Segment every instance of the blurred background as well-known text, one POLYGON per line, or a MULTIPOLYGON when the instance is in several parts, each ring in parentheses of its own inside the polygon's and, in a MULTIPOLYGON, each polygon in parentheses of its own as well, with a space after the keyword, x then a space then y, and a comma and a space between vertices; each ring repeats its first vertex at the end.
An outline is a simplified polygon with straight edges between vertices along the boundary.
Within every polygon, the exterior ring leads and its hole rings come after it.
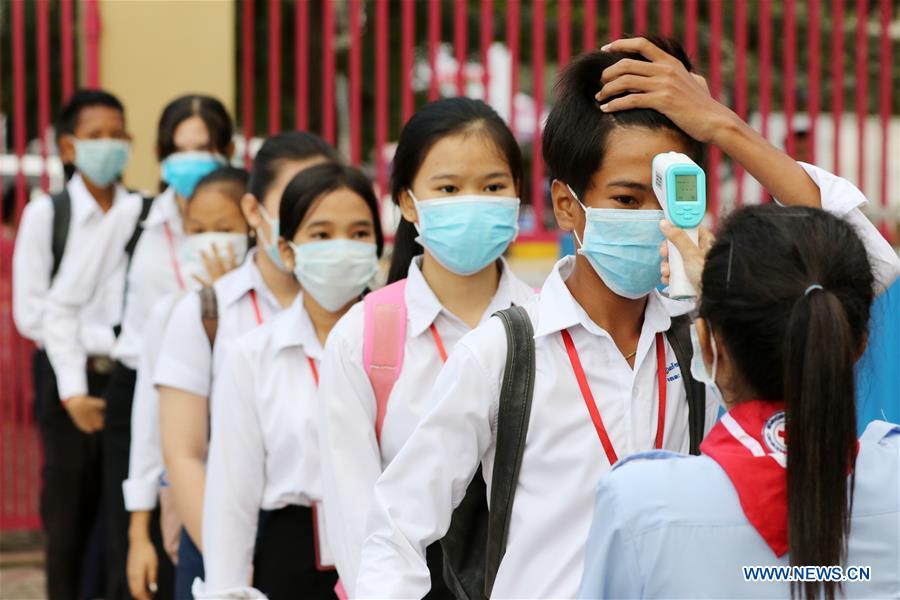
MULTIPOLYGON (((386 189, 394 143, 404 122, 420 104, 439 97, 462 95, 485 99, 510 123, 524 150, 529 176, 522 194, 521 235, 509 254, 515 270, 537 284, 558 256, 571 250, 571 240, 556 231, 539 149, 541 125, 554 99, 553 86, 557 73, 573 56, 617 38, 645 32, 672 36, 683 42, 713 94, 795 158, 818 164, 856 183, 871 201, 865 211, 892 243, 900 245, 900 0, 1 0, 0 5, 0 179, 3 223, 0 233, 0 452, 0 530, 8 545, 11 531, 39 530, 37 506, 40 460, 36 434, 31 426, 29 360, 31 352, 12 326, 10 268, 17 219, 31 194, 59 190, 65 181, 51 125, 61 104, 78 87, 103 87, 122 99, 135 145, 124 183, 152 193, 159 188, 159 168, 154 155, 156 125, 162 106, 175 96, 195 91, 221 98, 238 122, 236 161, 247 166, 267 133, 296 128, 318 132, 371 175, 379 191, 386 189)), ((770 201, 758 185, 713 149, 707 163, 710 226, 735 206, 770 201)), ((398 218, 386 197, 383 218, 389 231, 398 218)), ((11 588, 9 570, 4 570, 4 598, 11 588)))

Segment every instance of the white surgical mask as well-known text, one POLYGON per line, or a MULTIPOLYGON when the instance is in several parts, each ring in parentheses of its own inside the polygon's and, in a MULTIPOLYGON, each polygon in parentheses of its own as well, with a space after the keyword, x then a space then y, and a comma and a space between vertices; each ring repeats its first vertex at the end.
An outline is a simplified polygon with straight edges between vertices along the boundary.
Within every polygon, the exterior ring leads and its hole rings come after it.
POLYGON ((269 226, 270 232, 270 236, 268 240, 260 228, 257 228, 257 236, 265 251, 277 268, 283 271, 287 270, 281 258, 278 240, 280 235, 280 219, 271 216, 262 204, 259 204, 260 214, 269 226))
POLYGON ((360 295, 370 283, 378 269, 378 260, 375 244, 343 239, 310 242, 298 245, 288 242, 294 253, 295 264, 294 273, 302 287, 304 292, 309 294, 325 309, 330 312, 335 312, 360 295))
POLYGON ((192 279, 195 274, 207 280, 208 274, 201 253, 205 253, 207 257, 214 258, 216 249, 223 259, 228 259, 230 247, 233 252, 238 265, 242 262, 248 251, 248 239, 246 234, 225 232, 207 232, 187 236, 182 243, 179 261, 183 279, 187 281, 192 279))
POLYGON ((693 351, 690 367, 690 371, 693 378, 698 382, 704 384, 711 389, 713 393, 722 407, 727 410, 722 394, 716 384, 715 376, 716 378, 718 358, 716 345, 714 335, 710 329, 710 341, 713 355, 712 372, 708 371, 703 358, 703 354, 696 325, 692 323, 690 327, 690 334, 693 351))

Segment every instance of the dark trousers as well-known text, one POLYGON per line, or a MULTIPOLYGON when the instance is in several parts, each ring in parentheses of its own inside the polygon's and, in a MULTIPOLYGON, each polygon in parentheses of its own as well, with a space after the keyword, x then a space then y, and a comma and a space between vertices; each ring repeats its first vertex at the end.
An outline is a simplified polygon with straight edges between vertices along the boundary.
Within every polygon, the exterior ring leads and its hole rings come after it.
MULTIPOLYGON (((60 401, 55 376, 46 354, 38 350, 33 358, 34 394, 34 410, 41 434, 44 458, 40 504, 41 517, 46 535, 46 560, 47 592, 49 600, 73 600, 84 596, 95 597, 104 593, 102 589, 83 589, 84 583, 97 579, 96 573, 104 566, 89 557, 103 555, 91 551, 91 533, 97 523, 101 498, 101 479, 102 444, 100 433, 86 434, 78 429, 60 401)), ((88 373, 88 387, 90 395, 102 397, 108 381, 108 376, 88 373)))
POLYGON ((135 371, 117 362, 109 380, 105 395, 106 407, 104 429, 102 433, 103 443, 103 498, 106 517, 106 549, 107 575, 106 596, 107 600, 121 600, 129 598, 126 569, 128 546, 128 530, 130 515, 125 508, 122 484, 128 475, 132 404, 136 375, 135 371))
POLYGON ((191 588, 195 578, 204 578, 204 571, 202 555, 184 528, 182 528, 178 551, 178 563, 175 572, 175 600, 193 600, 191 588))
POLYGON ((316 536, 312 511, 309 507, 289 506, 284 508, 262 514, 260 520, 260 527, 254 557, 253 585, 271 600, 304 599, 335 599, 334 587, 338 578, 336 570, 318 570, 316 564, 316 536))

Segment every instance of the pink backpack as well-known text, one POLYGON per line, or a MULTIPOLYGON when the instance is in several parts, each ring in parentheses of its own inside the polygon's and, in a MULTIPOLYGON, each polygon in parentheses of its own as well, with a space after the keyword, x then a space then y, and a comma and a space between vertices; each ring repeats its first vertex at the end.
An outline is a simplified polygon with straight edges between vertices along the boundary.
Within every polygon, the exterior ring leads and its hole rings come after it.
POLYGON ((407 326, 407 309, 405 297, 406 283, 405 279, 368 294, 364 299, 364 320, 363 365, 371 383, 376 398, 376 413, 375 428, 376 438, 380 441, 381 431, 387 408, 388 399, 394 385, 402 369, 407 326))

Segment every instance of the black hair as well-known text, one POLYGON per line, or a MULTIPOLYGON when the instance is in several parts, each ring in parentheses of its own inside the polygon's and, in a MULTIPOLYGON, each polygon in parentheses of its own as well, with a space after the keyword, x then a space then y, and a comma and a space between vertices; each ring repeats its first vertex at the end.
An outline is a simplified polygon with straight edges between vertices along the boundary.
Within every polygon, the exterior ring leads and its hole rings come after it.
MULTIPOLYGON (((401 131, 393 161, 390 187, 393 201, 399 205, 401 194, 411 186, 429 150, 442 138, 466 132, 480 133, 492 141, 505 159, 511 171, 517 190, 521 188, 523 180, 523 169, 521 151, 510 129, 499 115, 484 101, 461 97, 437 100, 423 106, 410 118, 401 131)), ((388 284, 405 278, 412 259, 424 251, 415 240, 418 234, 413 223, 402 218, 396 233, 388 279, 388 284)))
MULTIPOLYGON (((706 258, 699 311, 717 340, 729 351, 741 382, 760 400, 784 400, 786 416, 789 549, 791 565, 839 565, 845 560, 853 489, 848 498, 847 475, 855 459, 856 429, 854 366, 866 338, 871 304, 874 298, 874 278, 865 248, 850 225, 824 211, 808 208, 787 208, 770 205, 745 208, 730 215, 706 258)), ((834 598, 839 582, 806 582, 798 585, 807 598, 819 597, 821 585, 827 598, 834 598)))
MULTIPOLYGON (((117 97, 102 89, 80 89, 75 91, 59 112, 55 126, 55 134, 57 146, 59 146, 59 140, 66 135, 73 135, 77 127, 82 110, 94 106, 102 106, 118 110, 124 117, 125 113, 124 107, 117 97)), ((74 164, 63 163, 64 177, 67 182, 77 172, 74 164)))
MULTIPOLYGON (((636 53, 593 51, 578 56, 561 74, 556 85, 557 101, 550 112, 542 136, 542 150, 551 178, 567 183, 582 200, 589 189, 594 174, 601 169, 609 135, 616 127, 641 127, 653 130, 670 129, 682 135, 690 148, 689 155, 699 164, 703 164, 703 144, 692 139, 663 114, 651 109, 633 109, 604 114, 594 96, 602 89, 601 75, 605 69, 624 59, 647 61, 642 55, 636 53)), ((694 69, 683 47, 674 40, 653 36, 644 36, 661 49, 679 60, 689 72, 694 69)))
POLYGON ((376 241, 377 255, 381 256, 384 244, 384 238, 381 226, 379 206, 371 181, 360 171, 354 168, 336 163, 323 163, 304 170, 293 177, 283 192, 279 212, 281 237, 289 241, 296 233, 304 219, 317 200, 329 193, 341 189, 347 189, 359 195, 371 210, 376 241))
POLYGON ((297 161, 309 159, 320 156, 331 162, 340 163, 340 158, 336 150, 322 138, 312 133, 301 131, 292 131, 277 134, 266 139, 254 158, 247 190, 261 203, 268 189, 276 177, 278 170, 284 161, 297 161))
POLYGON ((170 155, 178 151, 174 141, 175 131, 182 122, 194 116, 200 117, 209 132, 210 149, 226 155, 232 142, 233 132, 233 123, 224 106, 218 99, 205 95, 190 94, 179 97, 173 100, 163 109, 158 126, 157 139, 157 158, 161 161, 170 155))
POLYGON ((223 166, 209 173, 199 180, 191 197, 192 198, 196 195, 199 190, 209 185, 219 185, 227 195, 239 204, 243 196, 246 192, 249 175, 246 170, 230 166, 223 166))

